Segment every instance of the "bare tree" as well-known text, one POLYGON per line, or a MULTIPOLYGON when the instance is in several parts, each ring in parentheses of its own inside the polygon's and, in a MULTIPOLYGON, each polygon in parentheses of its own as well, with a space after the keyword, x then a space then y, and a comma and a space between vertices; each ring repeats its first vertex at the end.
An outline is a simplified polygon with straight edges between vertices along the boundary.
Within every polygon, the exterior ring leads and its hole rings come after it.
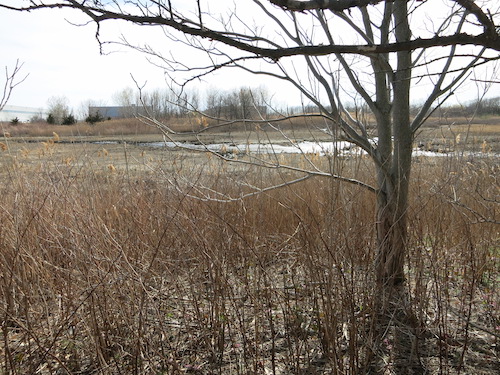
POLYGON ((90 107, 105 106, 106 102, 102 100, 101 100, 88 99, 81 102, 78 107, 77 114, 77 115, 80 120, 85 120, 89 115, 93 115, 89 112, 90 107))
POLYGON ((0 111, 3 109, 9 100, 11 95, 14 88, 20 84, 26 79, 28 75, 21 78, 18 77, 19 73, 22 68, 23 64, 17 60, 13 70, 10 73, 7 67, 5 67, 5 81, 1 98, 0 99, 0 111))
POLYGON ((58 124, 62 124, 64 119, 70 114, 69 101, 67 97, 63 96, 52 96, 47 101, 47 112, 51 122, 58 124))
MULTIPOLYGON (((432 15, 432 1, 332 0, 319 1, 255 0, 244 2, 266 19, 266 28, 254 27, 235 8, 230 13, 239 17, 225 19, 215 3, 211 4, 213 11, 205 10, 199 1, 193 2, 191 11, 173 1, 132 1, 130 6, 122 6, 120 1, 97 2, 65 0, 46 4, 42 1, 33 1, 25 7, 0 4, 3 8, 25 11, 48 8, 68 8, 81 10, 98 25, 107 20, 123 20, 142 25, 163 26, 168 36, 197 50, 209 58, 207 66, 189 65, 189 61, 178 61, 164 57, 150 46, 138 48, 161 59, 165 66, 177 72, 194 72, 198 78, 222 68, 234 67, 288 82, 319 108, 327 119, 339 125, 345 137, 368 153, 374 162, 378 185, 372 189, 377 195, 377 230, 378 236, 377 279, 383 285, 398 285, 406 279, 403 270, 407 227, 408 189, 410 179, 412 148, 415 134, 435 106, 440 105, 467 77, 468 72, 478 66, 497 59, 500 50, 499 7, 488 2, 461 0, 443 1, 448 13, 438 19, 432 15), (350 114, 343 105, 341 92, 347 85, 362 98, 376 118, 378 142, 374 142, 365 124, 350 114), (415 118, 410 118, 410 109, 412 82, 428 77, 433 86, 415 118), (411 19, 420 15, 435 19, 433 31, 410 24, 411 19), (255 68, 252 64, 257 58, 264 67, 255 68), (297 67, 298 57, 304 59, 300 71, 297 67)), ((180 96, 178 100, 187 102, 189 98, 180 96)))
POLYGON ((161 26, 169 38, 189 46, 202 57, 207 57, 205 66, 200 59, 177 59, 166 57, 149 45, 136 48, 158 59, 162 65, 179 75, 184 72, 190 74, 189 81, 225 68, 233 68, 287 82, 318 108, 330 127, 339 126, 342 136, 365 151, 373 161, 376 178, 376 186, 317 169, 301 170, 305 177, 327 176, 365 187, 376 194, 376 226, 378 242, 375 269, 377 282, 385 294, 390 294, 405 283, 404 269, 408 227, 407 216, 413 142, 417 132, 430 114, 451 96, 456 88, 467 80, 469 72, 479 66, 499 59, 500 43, 499 27, 500 5, 490 1, 442 0, 443 13, 436 14, 434 1, 384 0, 251 0, 240 2, 228 11, 227 2, 173 1, 169 0, 129 1, 127 7, 119 1, 55 1, 50 4, 35 0, 25 7, 0 4, 3 8, 27 11, 46 8, 67 8, 80 10, 98 25, 107 20, 122 20, 141 25, 161 26), (375 118, 376 128, 373 134, 362 118, 353 116, 344 104, 345 93, 359 97, 375 118), (415 116, 410 116, 411 93, 416 81, 426 86, 427 95, 415 116), (252 8, 252 12, 240 11, 244 5, 252 8))
POLYGON ((220 91, 213 87, 211 87, 206 93, 206 107, 205 112, 209 115, 218 118, 222 118, 222 104, 224 92, 220 91))
POLYGON ((270 100, 266 91, 263 87, 256 88, 244 87, 232 91, 226 92, 212 88, 206 92, 205 108, 204 113, 209 116, 219 119, 234 120, 238 119, 245 120, 249 120, 253 119, 258 120, 265 117, 270 100))

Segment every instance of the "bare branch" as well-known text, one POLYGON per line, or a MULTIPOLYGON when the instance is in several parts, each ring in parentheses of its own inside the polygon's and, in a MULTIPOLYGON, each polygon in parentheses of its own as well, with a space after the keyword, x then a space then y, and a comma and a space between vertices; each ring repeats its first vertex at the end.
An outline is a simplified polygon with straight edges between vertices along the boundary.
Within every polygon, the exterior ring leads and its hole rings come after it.
POLYGON ((268 0, 273 4, 287 10, 296 11, 315 10, 319 9, 335 11, 342 11, 347 10, 351 8, 377 4, 384 0, 311 0, 307 1, 287 0, 268 0))
POLYGON ((16 63, 12 72, 10 74, 7 67, 5 67, 5 82, 2 94, 0 101, 0 111, 2 110, 9 100, 11 95, 14 88, 19 85, 27 79, 29 73, 22 78, 18 80, 16 79, 21 69, 22 69, 23 63, 20 63, 19 60, 16 60, 16 63))
MULTIPOLYGON (((238 120, 226 122, 193 132, 197 137, 200 148, 195 148, 186 146, 182 143, 175 140, 171 135, 179 134, 171 129, 165 124, 152 117, 142 116, 138 118, 145 123, 153 125, 162 131, 166 141, 171 142, 181 149, 185 149, 191 151, 207 152, 222 160, 229 162, 261 167, 269 169, 276 169, 292 171, 306 174, 307 178, 312 177, 329 177, 347 183, 357 185, 375 193, 376 189, 372 186, 359 180, 319 170, 308 158, 300 147, 298 146, 279 129, 274 127, 272 124, 298 117, 326 117, 322 115, 301 115, 271 120, 253 120, 250 122, 260 124, 267 124, 279 131, 290 144, 295 146, 300 153, 305 157, 312 169, 305 169, 280 163, 279 161, 271 162, 260 158, 254 155, 248 155, 250 160, 240 159, 235 159, 208 146, 203 141, 199 136, 206 130, 221 127, 226 127, 237 122, 243 122, 247 120, 238 120)), ((281 185, 260 189, 260 192, 271 190, 289 185, 289 182, 281 185)), ((208 118, 212 117, 199 111, 195 108, 191 108, 195 113, 200 114, 208 118)), ((294 181, 293 183, 299 182, 306 178, 302 178, 294 181)), ((249 196, 259 193, 255 192, 248 195, 249 196)))
POLYGON ((452 0, 461 6, 470 13, 475 15, 480 24, 484 27, 485 34, 491 38, 495 40, 500 39, 500 36, 497 30, 497 28, 492 19, 472 0, 452 0))
MULTIPOLYGON (((427 99, 417 115, 413 121, 411 126, 413 133, 420 127, 430 108, 437 98, 445 92, 441 89, 444 81, 447 75, 456 53, 456 46, 452 46, 447 60, 437 81, 434 86, 433 90, 427 99)), ((457 31, 460 31, 464 25, 467 14, 465 11, 458 25, 457 31)))
MULTIPOLYGON (((339 12, 353 8, 362 8, 371 5, 375 5, 385 0, 311 0, 307 1, 287 0, 268 0, 273 4, 287 10, 294 11, 319 10, 317 9, 329 10, 339 12)), ((462 8, 475 15, 480 24, 483 26, 485 33, 491 38, 495 40, 499 39, 497 28, 492 19, 472 0, 449 0, 460 5, 462 8)))
MULTIPOLYGON (((442 36, 435 36, 431 38, 417 38, 412 40, 381 44, 353 45, 311 45, 295 47, 267 48, 258 46, 227 35, 223 32, 204 27, 185 18, 177 20, 156 15, 143 14, 137 15, 109 10, 103 7, 85 5, 85 2, 69 1, 55 4, 38 4, 25 7, 15 7, 0 4, 0 7, 13 10, 26 11, 49 8, 58 8, 79 9, 97 23, 109 20, 124 20, 140 25, 163 25, 189 35, 217 41, 240 50, 276 60, 286 57, 301 55, 306 56, 323 56, 338 53, 371 56, 378 54, 405 51, 410 51, 423 48, 457 45, 477 45, 500 51, 500 38, 499 34, 491 35, 490 31, 477 35, 472 35, 464 33, 442 36)), ((357 3, 363 0, 353 1, 357 3)))

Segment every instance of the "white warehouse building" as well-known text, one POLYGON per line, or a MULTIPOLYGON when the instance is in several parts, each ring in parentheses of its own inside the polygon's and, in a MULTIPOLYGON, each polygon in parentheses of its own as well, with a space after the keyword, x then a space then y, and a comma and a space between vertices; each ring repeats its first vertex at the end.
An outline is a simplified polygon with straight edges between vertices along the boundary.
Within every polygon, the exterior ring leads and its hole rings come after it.
POLYGON ((28 122, 34 117, 40 117, 45 118, 45 114, 42 108, 26 107, 18 106, 6 105, 0 113, 0 122, 9 122, 16 118, 20 121, 24 122, 28 122))

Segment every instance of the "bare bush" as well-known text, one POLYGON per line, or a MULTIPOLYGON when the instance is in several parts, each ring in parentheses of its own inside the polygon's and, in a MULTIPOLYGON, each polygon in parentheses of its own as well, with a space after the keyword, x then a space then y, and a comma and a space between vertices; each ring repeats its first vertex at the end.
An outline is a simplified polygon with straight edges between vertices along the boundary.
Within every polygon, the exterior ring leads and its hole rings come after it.
MULTIPOLYGON (((147 167, 151 172, 130 172, 136 169, 100 170, 82 152, 79 163, 59 164, 55 155, 37 168, 5 167, 1 203, 1 271, 0 284, 3 372, 8 373, 133 373, 198 374, 288 373, 364 373, 376 348, 371 347, 377 316, 371 313, 377 303, 376 282, 368 270, 373 264, 376 233, 365 228, 373 228, 374 208, 370 192, 329 179, 311 180, 230 204, 189 198, 185 189, 177 189, 175 183, 188 183, 237 197, 251 186, 274 184, 288 177, 253 167, 234 167, 212 157, 180 153, 166 154, 159 167, 147 167)), ((414 345, 428 373, 491 373, 495 372, 499 296, 494 284, 498 277, 498 239, 495 222, 498 167, 493 159, 475 159, 463 168, 462 160, 450 158, 439 160, 423 159, 414 169, 420 183, 412 185, 411 220, 415 224, 409 234, 408 275, 413 298, 408 302, 425 326, 414 345)), ((383 335, 383 348, 394 364, 405 363, 405 354, 396 350, 400 332, 389 330, 383 335)), ((340 165, 346 174, 370 175, 369 166, 361 160, 347 160, 340 165)), ((289 156, 289 163, 302 163, 299 157, 289 156)), ((327 158, 317 158, 316 163, 329 163, 327 158)))

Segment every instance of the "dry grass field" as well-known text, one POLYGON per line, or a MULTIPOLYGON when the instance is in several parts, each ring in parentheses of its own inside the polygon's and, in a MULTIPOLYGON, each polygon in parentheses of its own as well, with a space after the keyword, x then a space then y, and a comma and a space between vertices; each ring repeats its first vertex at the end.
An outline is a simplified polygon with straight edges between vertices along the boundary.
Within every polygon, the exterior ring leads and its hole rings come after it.
MULTIPOLYGON (((73 126, 57 125, 51 125, 44 123, 22 123, 16 124, 0 123, 1 136, 4 135, 14 141, 42 141, 52 137, 55 132, 65 142, 74 142, 94 140, 112 140, 138 142, 148 142, 159 141, 163 139, 161 131, 157 127, 146 124, 137 119, 125 119, 105 121, 92 125, 85 123, 79 123, 73 126)), ((431 117, 420 130, 417 136, 416 143, 429 150, 454 151, 468 150, 500 152, 500 117, 484 116, 471 119, 438 117, 431 117)), ((220 142, 238 142, 268 140, 279 143, 286 141, 278 131, 273 131, 267 124, 245 123, 234 123, 227 126, 218 127, 215 121, 195 117, 186 119, 173 119, 165 122, 171 130, 186 133, 172 136, 177 141, 216 143, 220 142), (202 134, 185 134, 191 131, 195 130, 205 129, 202 134), (203 125, 209 125, 206 130, 203 125)), ((306 140, 315 141, 331 140, 331 136, 322 131, 329 126, 322 117, 311 117, 306 119, 295 118, 274 123, 277 128, 282 129, 291 140, 298 141, 306 140)))
MULTIPOLYGON (((140 146, 140 142, 162 140, 156 130, 132 121, 128 123, 29 128, 28 124, 4 126, 0 146, 0 221, 0 374, 364 374, 371 354, 378 351, 373 348, 375 289, 372 268, 375 246, 374 219, 374 196, 368 191, 333 180, 316 178, 228 203, 223 201, 295 177, 294 173, 226 162, 210 154, 140 146)), ((407 262, 409 301, 423 327, 414 348, 428 374, 497 374, 500 354, 500 270, 498 129, 500 123, 478 123, 453 126, 432 124, 421 130, 422 148, 452 151, 443 157, 415 158, 409 217, 409 251, 407 262)), ((364 157, 335 158, 316 155, 262 155, 291 165, 306 166, 311 160, 318 166, 372 183, 372 164, 364 157)), ((380 373, 391 374, 400 359, 394 349, 399 333, 386 332, 380 373)), ((209 133, 203 141, 279 138, 252 126, 251 132, 209 133)), ((320 139, 321 131, 290 127, 294 139, 320 139)), ((197 140, 190 135, 178 139, 197 140)))

